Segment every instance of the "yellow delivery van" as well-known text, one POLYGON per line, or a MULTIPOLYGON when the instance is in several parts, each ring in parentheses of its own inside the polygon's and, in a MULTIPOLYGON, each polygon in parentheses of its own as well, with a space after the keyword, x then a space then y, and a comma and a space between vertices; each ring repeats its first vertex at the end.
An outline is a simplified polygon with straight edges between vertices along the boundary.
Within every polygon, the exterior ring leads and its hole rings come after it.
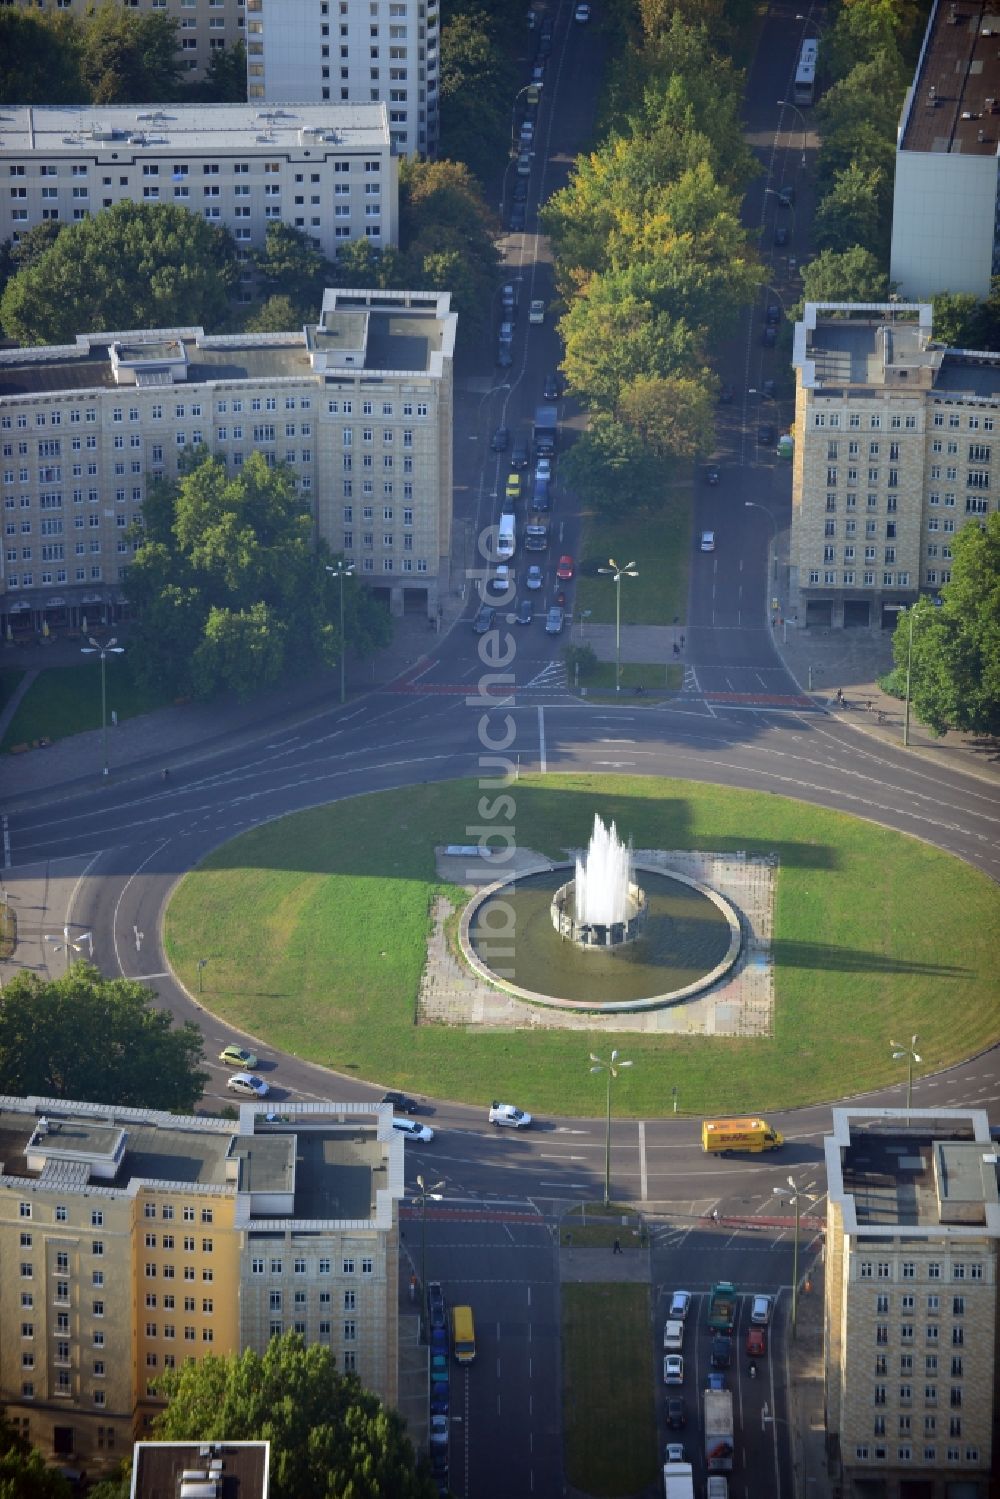
POLYGON ((742 1118, 704 1121, 702 1127, 702 1142, 704 1151, 708 1153, 724 1153, 732 1151, 759 1152, 779 1147, 784 1144, 784 1137, 762 1118, 748 1117, 742 1118))
POLYGON ((471 1307, 464 1305, 455 1305, 451 1311, 453 1356, 458 1363, 468 1363, 474 1361, 476 1352, 475 1343, 474 1319, 471 1307))

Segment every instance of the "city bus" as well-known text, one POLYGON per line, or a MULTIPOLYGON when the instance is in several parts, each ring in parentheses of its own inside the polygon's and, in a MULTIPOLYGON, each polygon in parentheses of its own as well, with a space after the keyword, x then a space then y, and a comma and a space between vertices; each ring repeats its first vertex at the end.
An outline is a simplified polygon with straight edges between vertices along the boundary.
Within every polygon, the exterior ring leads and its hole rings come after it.
POLYGON ((455 1305, 451 1310, 453 1356, 458 1363, 470 1363, 476 1358, 474 1320, 471 1307, 464 1305, 455 1305))
POLYGON ((793 95, 793 102, 797 105, 813 105, 815 94, 815 79, 818 55, 818 38, 807 38, 802 44, 795 75, 793 95))

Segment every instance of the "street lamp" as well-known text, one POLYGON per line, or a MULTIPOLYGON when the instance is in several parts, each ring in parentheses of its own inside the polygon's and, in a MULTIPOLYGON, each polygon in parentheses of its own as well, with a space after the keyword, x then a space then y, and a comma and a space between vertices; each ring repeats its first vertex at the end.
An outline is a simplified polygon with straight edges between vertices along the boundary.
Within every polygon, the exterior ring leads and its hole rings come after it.
POLYGON ((800 1213, 800 1202, 804 1197, 810 1204, 817 1200, 815 1196, 810 1195, 816 1183, 812 1182, 807 1187, 797 1188, 793 1177, 789 1175, 787 1179, 788 1186, 774 1186, 773 1194, 786 1198, 794 1205, 795 1213, 791 1326, 793 1340, 796 1336, 797 1314, 798 1276, 800 1213))
POLYGON ((892 1059, 896 1061, 907 1060, 906 1122, 909 1124, 912 1093, 913 1064, 922 1062, 922 1058, 915 1049, 918 1038, 915 1033, 911 1038, 909 1046, 890 1040, 890 1045, 897 1049, 892 1052, 892 1059))
POLYGON ((102 743, 103 747, 103 776, 109 776, 106 701, 106 659, 108 655, 124 654, 124 648, 117 647, 115 636, 102 646, 94 637, 89 637, 89 646, 80 649, 83 654, 99 654, 101 666, 102 743))
POLYGON ((69 925, 64 925, 61 941, 57 935, 44 934, 44 942, 53 944, 53 952, 65 951, 67 973, 72 960, 71 953, 80 953, 86 947, 89 958, 93 960, 93 937, 90 931, 80 933, 78 939, 73 939, 70 934, 69 925))
POLYGON ((621 688, 620 677, 621 666, 620 655, 620 584, 623 576, 638 577, 633 560, 621 567, 611 558, 607 567, 601 567, 597 570, 600 574, 612 576, 616 587, 616 677, 615 684, 616 694, 620 693, 621 688))
POLYGON ((325 570, 332 576, 338 578, 340 585, 340 620, 341 640, 340 663, 340 702, 343 706, 345 700, 345 662, 346 650, 344 600, 344 578, 354 576, 354 564, 345 564, 341 557, 335 565, 325 565, 325 570))
POLYGON ((908 626, 907 665, 906 672, 904 722, 903 729, 903 747, 909 747, 909 740, 912 653, 914 620, 918 617, 924 617, 926 610, 920 611, 918 607, 920 601, 916 600, 907 612, 908 626))
POLYGON ((798 117, 801 122, 802 128, 802 141, 801 164, 803 168, 806 166, 806 154, 807 128, 804 116, 800 110, 793 104, 789 101, 780 98, 777 103, 780 108, 792 110, 798 117))
POLYGON ((421 1321, 427 1304, 426 1295, 426 1204, 428 1200, 441 1202, 442 1196, 439 1189, 445 1185, 444 1181, 439 1181, 428 1186, 422 1176, 418 1174, 415 1179, 419 1190, 415 1195, 421 1206, 421 1321))
POLYGON ((631 1060, 621 1059, 618 1049, 611 1050, 610 1061, 605 1062, 594 1054, 590 1053, 591 1073, 596 1075, 606 1070, 607 1076, 606 1122, 605 1180, 604 1193, 604 1206, 608 1207, 610 1200, 610 1159, 611 1137, 611 1088, 612 1080, 617 1078, 620 1071, 633 1065, 631 1060))

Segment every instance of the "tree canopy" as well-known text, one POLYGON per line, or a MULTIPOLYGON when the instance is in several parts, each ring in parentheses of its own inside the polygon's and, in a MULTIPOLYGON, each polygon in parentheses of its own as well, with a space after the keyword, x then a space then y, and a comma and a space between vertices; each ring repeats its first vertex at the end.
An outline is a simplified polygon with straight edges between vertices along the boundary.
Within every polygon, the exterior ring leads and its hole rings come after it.
MULTIPOLYGON (((129 573, 129 593, 140 615, 132 636, 135 673, 140 680, 168 682, 174 690, 206 699, 228 690, 245 699, 284 678, 336 662, 343 647, 339 627, 339 587, 325 570, 332 557, 324 545, 315 546, 311 505, 297 492, 294 473, 281 465, 271 468, 257 451, 231 476, 222 461, 207 453, 176 481, 154 486, 146 500, 140 546, 129 573)), ((344 583, 347 642, 360 655, 387 643, 392 631, 387 613, 353 577, 344 583)))
POLYGON ((856 245, 842 252, 825 250, 802 268, 803 291, 803 302, 885 302, 889 292, 889 281, 887 272, 871 251, 856 245))
POLYGON ((71 1491, 69 1484, 57 1471, 47 1466, 40 1452, 32 1448, 5 1416, 0 1413, 0 1499, 70 1499, 71 1491))
POLYGON ((941 588, 942 605, 937 608, 925 600, 899 615, 893 639, 897 691, 906 670, 910 647, 912 622, 911 703, 918 717, 937 735, 949 729, 994 736, 1000 734, 1000 512, 994 511, 983 526, 969 521, 952 540, 951 581, 941 588))
POLYGON ((159 1385, 169 1404, 155 1422, 156 1439, 200 1442, 265 1439, 270 1442, 270 1495, 275 1499, 385 1499, 428 1499, 436 1492, 428 1474, 418 1469, 402 1418, 361 1386, 356 1377, 339 1373, 331 1350, 315 1344, 306 1346, 300 1335, 291 1333, 271 1340, 262 1356, 252 1351, 223 1358, 212 1356, 165 1373, 159 1385))
POLYGON ((477 337, 487 325, 500 264, 496 242, 497 224, 470 169, 460 162, 441 160, 431 162, 408 158, 400 163, 400 224, 401 270, 411 286, 452 291, 452 307, 459 313, 459 329, 465 328, 465 338, 477 337))
POLYGON ((10 279, 0 301, 0 321, 8 336, 26 344, 67 343, 80 332, 202 325, 211 331, 224 322, 237 273, 234 242, 227 231, 176 205, 142 204, 128 201, 65 227, 49 249, 10 279))
POLYGON ((37 973, 20 973, 6 984, 0 996, 0 1091, 14 1095, 35 1095, 189 1113, 200 1097, 209 1075, 200 1069, 203 1054, 201 1033, 195 1025, 174 1026, 170 1014, 151 1005, 156 992, 137 980, 105 979, 91 963, 75 962, 61 978, 45 981, 37 973))

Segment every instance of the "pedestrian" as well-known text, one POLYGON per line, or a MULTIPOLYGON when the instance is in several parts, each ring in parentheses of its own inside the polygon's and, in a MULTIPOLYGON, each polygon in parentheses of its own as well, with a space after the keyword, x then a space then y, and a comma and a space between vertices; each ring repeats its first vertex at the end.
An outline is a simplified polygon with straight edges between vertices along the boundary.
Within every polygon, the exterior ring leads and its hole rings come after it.
POLYGON ((682 633, 680 636, 680 646, 682 650, 685 646, 686 640, 686 636, 682 633))
POLYGON ((844 694, 842 688, 838 688, 836 696, 838 706, 843 708, 844 702, 844 694))
POLYGON ((613 1245, 613 1254, 620 1254, 623 1252, 621 1248, 620 1240, 615 1237, 613 1245))
POLYGON ((870 698, 866 702, 866 710, 870 715, 874 710, 874 700, 870 698))
POLYGON ((680 653, 680 647, 676 640, 673 644, 673 654, 677 657, 680 653))
POLYGON ((712 1215, 713 1223, 717 1225, 719 1221, 719 1212, 717 1208, 712 1209, 712 1215))

